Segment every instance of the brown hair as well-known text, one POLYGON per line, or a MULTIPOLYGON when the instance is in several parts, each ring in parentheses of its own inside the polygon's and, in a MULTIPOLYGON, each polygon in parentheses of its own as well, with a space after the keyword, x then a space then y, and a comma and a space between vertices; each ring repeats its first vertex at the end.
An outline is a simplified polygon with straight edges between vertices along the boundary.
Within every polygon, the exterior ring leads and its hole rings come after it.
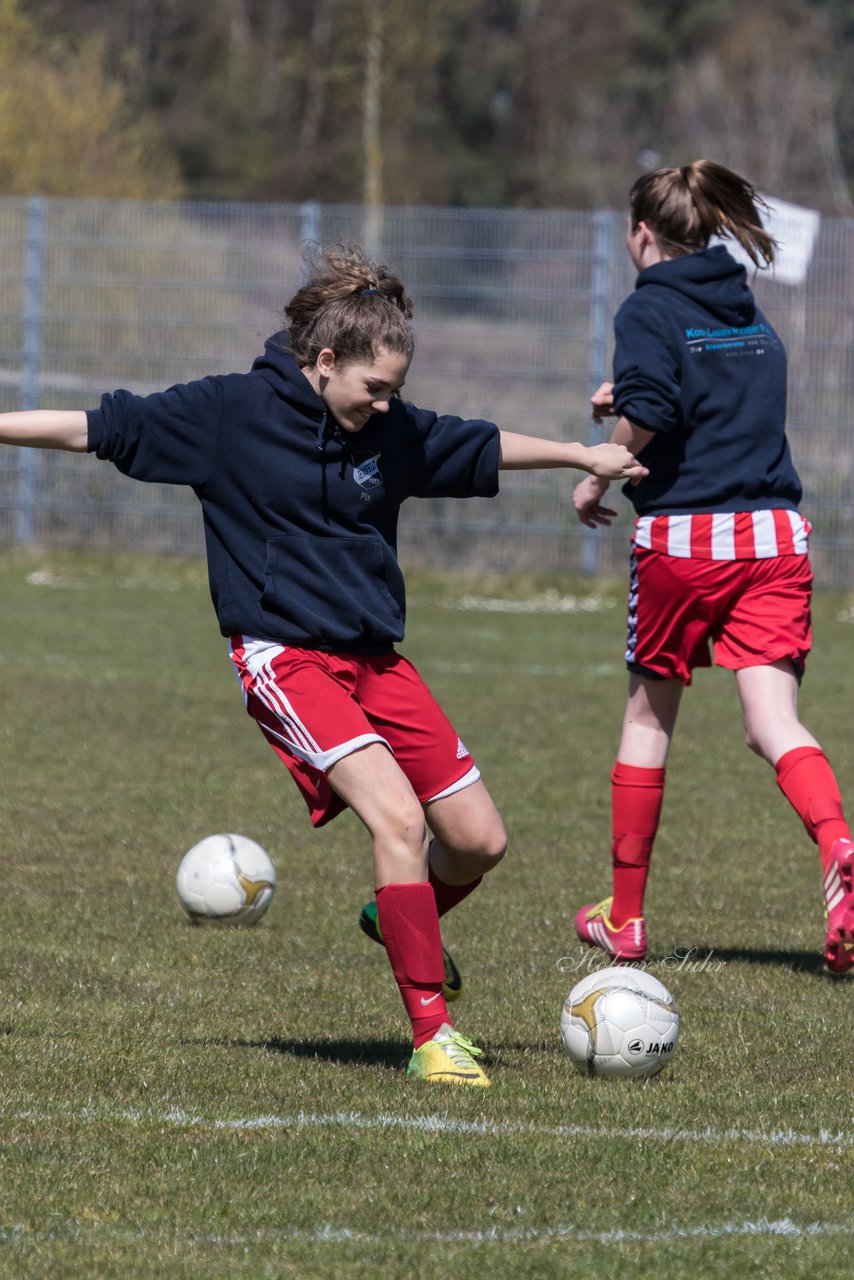
POLYGON ((756 266, 772 264, 775 256, 775 242, 762 225, 760 209, 768 207, 750 183, 724 166, 708 160, 700 160, 677 168, 663 168, 644 175, 636 181, 630 192, 630 213, 633 228, 644 220, 654 232, 663 250, 671 256, 704 249, 713 235, 737 239, 756 266))
POLYGON ((309 278, 284 308, 285 322, 290 328, 290 351, 301 365, 312 365, 323 348, 332 349, 339 363, 374 362, 381 350, 411 358, 414 348, 414 337, 410 323, 412 305, 400 280, 383 265, 374 264, 357 244, 338 244, 325 249, 311 245, 305 255, 309 278))

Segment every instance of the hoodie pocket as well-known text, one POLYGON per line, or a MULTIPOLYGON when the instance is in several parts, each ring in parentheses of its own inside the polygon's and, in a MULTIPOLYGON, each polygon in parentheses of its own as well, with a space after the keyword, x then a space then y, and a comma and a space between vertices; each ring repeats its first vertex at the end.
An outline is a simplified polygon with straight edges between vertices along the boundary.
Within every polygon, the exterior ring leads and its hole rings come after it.
POLYGON ((395 643, 404 637, 405 597, 403 578, 395 557, 380 538, 295 535, 287 535, 268 540, 262 606, 264 611, 286 625, 282 637, 294 643, 346 646, 361 643, 395 643))

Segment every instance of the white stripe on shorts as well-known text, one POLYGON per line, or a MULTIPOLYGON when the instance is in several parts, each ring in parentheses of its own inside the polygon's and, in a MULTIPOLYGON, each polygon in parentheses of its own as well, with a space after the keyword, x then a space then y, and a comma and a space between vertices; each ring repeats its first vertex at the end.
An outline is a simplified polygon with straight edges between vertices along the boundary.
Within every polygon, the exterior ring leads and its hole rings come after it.
POLYGON ((773 510, 762 510, 753 513, 753 535, 756 559, 771 558, 778 556, 778 546, 776 526, 773 510))
POLYGON ((481 776, 479 770, 474 764, 465 775, 460 779, 424 802, 426 804, 444 798, 469 786, 479 780, 481 776))
MULTIPOLYGON (((391 749, 387 741, 379 734, 363 734, 323 751, 298 715, 276 679, 273 663, 287 648, 272 641, 242 636, 242 661, 252 677, 249 689, 244 688, 244 700, 251 691, 269 711, 277 723, 278 729, 267 723, 263 724, 266 731, 294 755, 325 773, 339 760, 367 745, 377 742, 391 749)), ((232 661, 237 669, 237 663, 232 653, 232 661)))
MULTIPOLYGON (((717 560, 732 560, 735 556, 735 524, 734 515, 729 513, 715 513, 712 517, 712 553, 711 558, 717 560)), ((690 555, 690 545, 686 554, 690 555)))

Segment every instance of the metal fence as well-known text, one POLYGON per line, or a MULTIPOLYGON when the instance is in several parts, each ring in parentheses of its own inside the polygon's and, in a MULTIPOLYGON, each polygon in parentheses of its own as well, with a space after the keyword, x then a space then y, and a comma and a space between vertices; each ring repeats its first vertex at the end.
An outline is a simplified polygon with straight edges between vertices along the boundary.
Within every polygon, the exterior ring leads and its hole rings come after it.
MULTIPOLYGON (((633 285, 633 272, 624 248, 624 213, 389 208, 376 215, 354 206, 149 203, 0 199, 0 407, 96 407, 101 392, 123 386, 143 393, 210 373, 247 369, 267 336, 281 326, 281 307, 299 284, 303 241, 359 240, 401 274, 416 303, 417 354, 406 392, 415 402, 442 411, 492 418, 508 430, 594 441, 586 397, 610 371, 611 316, 633 285)), ((790 359, 790 439, 805 486, 804 511, 814 523, 813 552, 819 583, 849 586, 854 535, 850 497, 854 459, 849 401, 854 379, 854 219, 824 220, 808 275, 797 288, 761 277, 754 285, 761 304, 786 341, 790 359)), ((0 545, 105 546, 169 553, 202 551, 201 522, 195 497, 185 490, 136 484, 89 457, 44 451, 0 450, 0 545)), ((572 573, 623 573, 629 510, 611 531, 583 532, 568 504, 573 473, 507 473, 497 500, 409 502, 401 521, 402 560, 496 571, 562 569, 572 573)))

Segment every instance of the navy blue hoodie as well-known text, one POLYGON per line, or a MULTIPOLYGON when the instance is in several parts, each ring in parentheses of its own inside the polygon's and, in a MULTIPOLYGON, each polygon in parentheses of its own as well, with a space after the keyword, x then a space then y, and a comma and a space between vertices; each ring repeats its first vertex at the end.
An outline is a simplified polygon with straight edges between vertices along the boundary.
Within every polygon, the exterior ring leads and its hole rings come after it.
POLYGON ((404 635, 405 592, 396 554, 398 513, 405 498, 492 496, 498 491, 499 431, 493 423, 441 416, 393 398, 387 414, 375 414, 357 434, 342 432, 286 348, 287 333, 272 336, 249 373, 212 376, 143 398, 121 390, 102 397, 100 409, 88 412, 89 450, 138 480, 189 485, 202 504, 211 595, 223 635, 244 634, 296 646, 368 654, 386 652, 404 635))
POLYGON ((639 273, 634 293, 622 304, 615 318, 614 403, 617 413, 656 435, 639 456, 651 473, 637 485, 622 489, 640 515, 728 512, 797 507, 803 492, 786 441, 786 358, 782 342, 756 304, 746 281, 746 272, 722 245, 652 265, 639 273))

